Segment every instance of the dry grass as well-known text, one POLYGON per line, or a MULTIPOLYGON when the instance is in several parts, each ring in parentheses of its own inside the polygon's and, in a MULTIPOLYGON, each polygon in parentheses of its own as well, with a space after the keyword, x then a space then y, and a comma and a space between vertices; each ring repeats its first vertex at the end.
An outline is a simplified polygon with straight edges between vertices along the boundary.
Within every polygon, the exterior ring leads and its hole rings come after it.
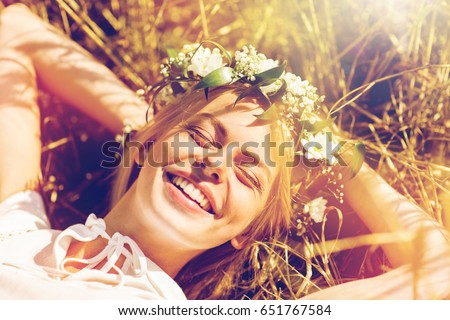
MULTIPOLYGON (((136 90, 159 80, 159 63, 167 47, 208 38, 218 40, 230 51, 250 42, 269 56, 288 59, 292 71, 311 81, 327 97, 324 110, 338 116, 338 123, 347 136, 364 140, 368 151, 367 160, 396 188, 450 229, 450 78, 450 2, 446 0, 379 1, 357 0, 334 1, 330 0, 250 0, 207 1, 169 0, 148 1, 144 0, 24 0, 37 14, 56 25, 110 67, 131 87, 136 90)), ((91 210, 103 214, 111 173, 98 170, 98 146, 103 140, 112 137, 105 130, 76 112, 43 95, 45 144, 43 167, 45 192, 53 221, 59 228, 82 220, 91 210)), ((377 272, 383 267, 383 260, 367 258, 379 242, 387 241, 386 236, 342 243, 334 248, 364 245, 369 248, 360 258, 361 269, 351 271, 354 277, 377 272)), ((302 248, 301 257, 319 251, 318 259, 313 263, 328 283, 340 282, 341 274, 318 248, 302 248)), ((307 278, 312 268, 310 264, 305 267, 307 278)), ((0 5, 12 2, 2 0, 0 5)))

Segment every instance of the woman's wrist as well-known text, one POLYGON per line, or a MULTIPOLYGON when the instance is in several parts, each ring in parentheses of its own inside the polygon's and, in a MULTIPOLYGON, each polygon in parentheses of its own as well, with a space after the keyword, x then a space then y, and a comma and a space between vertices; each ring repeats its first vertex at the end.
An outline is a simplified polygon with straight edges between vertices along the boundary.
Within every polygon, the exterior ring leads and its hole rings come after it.
POLYGON ((416 251, 419 246, 424 249, 423 261, 427 261, 440 252, 446 252, 449 246, 447 232, 421 209, 395 190, 380 176, 375 171, 365 164, 357 175, 345 184, 345 199, 357 213, 372 233, 392 233, 392 244, 384 245, 383 248, 393 266, 399 266, 416 259, 416 251))

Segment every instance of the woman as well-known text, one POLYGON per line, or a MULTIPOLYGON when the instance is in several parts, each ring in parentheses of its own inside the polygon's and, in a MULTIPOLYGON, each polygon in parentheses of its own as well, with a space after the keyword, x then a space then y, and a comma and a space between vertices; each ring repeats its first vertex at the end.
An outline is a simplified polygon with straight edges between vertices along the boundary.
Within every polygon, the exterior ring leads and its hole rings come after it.
MULTIPOLYGON (((293 220, 290 195, 290 161, 295 150, 279 151, 282 144, 293 140, 291 122, 283 122, 290 113, 273 116, 282 122, 266 121, 271 109, 269 95, 274 99, 279 90, 289 90, 289 83, 285 87, 271 78, 280 78, 278 64, 264 60, 272 74, 258 84, 268 94, 240 82, 229 84, 226 68, 219 76, 224 82, 209 91, 205 101, 203 89, 185 93, 182 85, 171 87, 182 93, 139 131, 135 139, 143 145, 150 141, 149 150, 131 150, 133 166, 120 168, 114 194, 115 204, 104 220, 91 215, 85 225, 76 225, 62 232, 50 229, 39 195, 35 192, 40 172, 39 108, 36 102, 37 84, 117 132, 128 122, 142 127, 146 106, 111 73, 76 45, 42 22, 21 5, 12 5, 1 13, 0 40, 1 83, 0 114, 1 160, 0 215, 3 240, 0 244, 0 296, 8 298, 141 298, 154 299, 213 298, 272 297, 281 287, 259 290, 278 271, 267 258, 261 266, 256 244, 263 242, 273 249, 266 252, 277 254, 277 243, 287 237, 293 220), (267 153, 264 143, 274 146, 267 153), (240 147, 249 142, 251 148, 240 147)), ((347 181, 339 179, 345 190, 344 199, 358 214, 373 233, 393 232, 404 236, 404 240, 386 244, 383 249, 395 269, 381 276, 335 286, 306 296, 314 299, 349 298, 443 298, 450 293, 450 252, 446 231, 391 188, 364 164, 355 177, 347 181), (421 249, 419 261, 410 244, 419 231, 421 249)), ((205 71, 193 63, 187 68, 201 77, 198 87, 208 89, 212 65, 221 67, 222 63, 210 58, 205 71)), ((292 281, 299 286, 288 291, 291 298, 301 297, 312 284, 308 281, 292 281)), ((309 160, 319 157, 314 145, 306 150, 305 158, 309 160)), ((259 80, 250 75, 242 70, 242 76, 249 76, 249 83, 259 80)), ((247 47, 238 59, 251 56, 247 47)), ((167 76, 176 68, 169 61, 167 76)), ((299 167, 307 175, 308 165, 299 167)), ((204 55, 213 58, 217 52, 210 52, 204 55)), ((312 250, 305 248, 305 256, 312 254, 312 250)), ((319 99, 311 93, 310 101, 319 99)), ((303 211, 313 211, 305 205, 303 211)))

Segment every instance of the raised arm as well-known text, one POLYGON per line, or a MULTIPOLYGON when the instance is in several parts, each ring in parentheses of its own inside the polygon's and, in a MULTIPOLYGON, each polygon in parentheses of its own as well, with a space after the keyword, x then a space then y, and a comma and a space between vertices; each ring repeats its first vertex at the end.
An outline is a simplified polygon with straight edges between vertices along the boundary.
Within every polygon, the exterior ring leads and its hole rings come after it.
POLYGON ((441 299, 450 297, 450 248, 448 232, 440 225, 419 208, 397 192, 374 171, 365 164, 356 177, 346 183, 345 188, 346 200, 355 210, 364 222, 373 233, 392 233, 394 242, 382 247, 391 263, 396 269, 378 277, 348 283, 324 290, 308 297, 313 299, 441 299))
POLYGON ((139 126, 145 124, 146 105, 106 67, 98 62, 87 52, 56 29, 43 21, 32 13, 25 5, 16 4, 8 7, 0 13, 0 48, 9 48, 29 57, 32 61, 40 86, 69 104, 77 108, 106 126, 114 132, 119 132, 123 127, 124 122, 129 122, 139 126))
POLYGON ((444 228, 421 209, 395 190, 373 170, 365 164, 354 179, 348 181, 346 185, 346 200, 355 210, 364 222, 373 233, 397 232, 398 241, 383 248, 391 264, 395 267, 408 263, 420 256, 425 260, 431 258, 442 251, 448 250, 449 244, 449 234, 444 228))

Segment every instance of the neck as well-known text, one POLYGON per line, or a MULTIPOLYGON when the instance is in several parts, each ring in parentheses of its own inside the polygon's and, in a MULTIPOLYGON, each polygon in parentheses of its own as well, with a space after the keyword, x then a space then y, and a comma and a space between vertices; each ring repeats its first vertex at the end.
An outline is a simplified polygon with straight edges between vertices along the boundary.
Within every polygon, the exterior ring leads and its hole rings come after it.
POLYGON ((158 227, 157 223, 146 224, 140 223, 138 218, 143 216, 142 210, 134 199, 135 186, 133 185, 114 208, 111 210, 105 218, 106 223, 107 233, 111 235, 117 232, 130 237, 135 241, 146 256, 155 263, 170 276, 174 278, 187 262, 202 252, 198 250, 190 250, 182 245, 169 240, 166 233, 158 227))
MULTIPOLYGON (((69 258, 89 259, 94 257, 100 253, 108 243, 108 240, 101 237, 97 237, 97 238, 91 241, 87 242, 76 241, 72 241, 69 247, 67 252, 66 257, 69 258)), ((77 272, 84 268, 86 265, 85 263, 74 261, 69 261, 65 263, 65 269, 70 272, 77 272)), ((117 261, 116 266, 121 267, 125 261, 125 257, 121 256, 117 261)), ((106 263, 106 259, 98 264, 94 269, 99 269, 106 263)), ((110 273, 116 273, 116 270, 111 270, 110 273)))

